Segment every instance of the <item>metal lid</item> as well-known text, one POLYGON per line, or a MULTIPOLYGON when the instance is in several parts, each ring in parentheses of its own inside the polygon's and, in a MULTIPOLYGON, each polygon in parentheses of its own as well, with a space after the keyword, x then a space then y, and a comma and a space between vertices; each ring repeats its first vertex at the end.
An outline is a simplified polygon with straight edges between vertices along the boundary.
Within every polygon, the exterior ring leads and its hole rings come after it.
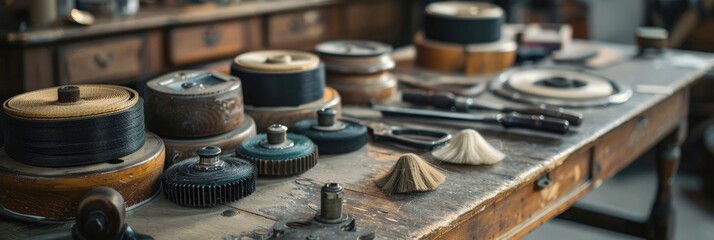
POLYGON ((241 83, 237 77, 229 76, 214 72, 198 70, 193 71, 179 71, 167 74, 147 82, 147 88, 154 91, 172 95, 192 96, 201 95, 209 95, 240 89, 241 83))
POLYGON ((3 105, 3 109, 6 113, 15 117, 42 120, 51 120, 99 116, 114 113, 128 109, 137 104, 140 95, 135 91, 125 87, 109 85, 77 85, 71 86, 53 87, 24 93, 13 97, 7 100, 3 105))
POLYGON ((336 72, 361 74, 372 73, 388 70, 394 68, 395 62, 390 55, 392 48, 390 45, 378 42, 358 40, 341 40, 335 41, 323 42, 316 47, 316 50, 320 55, 322 59, 326 64, 327 70, 336 72))
POLYGON ((316 55, 307 52, 284 50, 266 50, 264 51, 257 51, 245 53, 238 56, 234 59, 234 64, 238 67, 249 71, 269 73, 288 73, 305 71, 317 68, 321 62, 316 55))
POLYGON ((503 16, 503 10, 498 6, 490 3, 472 2, 446 1, 448 2, 438 2, 429 4, 426 8, 426 13, 430 15, 435 16, 458 19, 488 19, 499 18, 503 16))
POLYGON ((336 41, 330 41, 321 43, 316 46, 316 51, 322 55, 330 55, 344 57, 373 57, 388 54, 392 52, 392 47, 387 44, 373 41, 357 40, 338 40, 336 41))

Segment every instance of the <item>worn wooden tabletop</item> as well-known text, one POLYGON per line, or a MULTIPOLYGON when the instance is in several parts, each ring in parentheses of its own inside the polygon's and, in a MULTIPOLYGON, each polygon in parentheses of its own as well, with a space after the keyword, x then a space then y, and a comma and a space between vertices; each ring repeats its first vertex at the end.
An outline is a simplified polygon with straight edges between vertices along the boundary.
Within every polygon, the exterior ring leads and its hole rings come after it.
MULTIPOLYGON (((632 59, 635 47, 578 42, 575 44, 613 48, 623 54, 624 61, 608 68, 592 71, 632 87, 635 95, 626 103, 610 107, 578 109, 584 116, 584 123, 565 135, 539 134, 524 130, 506 130, 488 125, 474 124, 445 126, 445 122, 432 122, 425 127, 437 127, 455 132, 464 127, 476 128, 492 145, 509 155, 505 160, 492 166, 466 166, 437 163, 447 176, 446 182, 433 192, 404 195, 385 196, 374 183, 375 178, 389 169, 405 150, 372 142, 362 149, 350 154, 320 156, 318 165, 302 175, 279 179, 260 179, 255 193, 235 203, 208 209, 195 209, 180 207, 167 201, 164 196, 160 196, 146 205, 129 212, 127 222, 139 232, 151 235, 158 239, 228 239, 250 233, 259 229, 270 229, 276 220, 310 218, 319 210, 320 186, 328 182, 337 182, 345 185, 345 211, 357 218, 357 227, 375 228, 379 239, 406 239, 436 237, 482 211, 492 203, 512 193, 541 174, 554 168, 579 149, 597 140, 613 129, 658 103, 675 92, 690 85, 714 64, 714 55, 670 50, 662 57, 650 60, 632 59)), ((71 225, 52 226, 4 221, 0 224, 0 238, 18 238, 66 228, 71 225)), ((357 107, 346 107, 344 111, 353 115, 361 115, 366 118, 379 116, 377 113, 357 107)), ((509 104, 509 102, 486 93, 478 98, 509 104)), ((392 118, 385 121, 396 123, 392 118)))

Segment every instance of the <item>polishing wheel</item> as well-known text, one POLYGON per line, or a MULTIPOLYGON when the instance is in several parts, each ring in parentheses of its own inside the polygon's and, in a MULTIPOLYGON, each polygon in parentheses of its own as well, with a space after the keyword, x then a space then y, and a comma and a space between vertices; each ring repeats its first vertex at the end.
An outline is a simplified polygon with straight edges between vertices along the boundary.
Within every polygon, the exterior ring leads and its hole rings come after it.
POLYGON ((143 103, 137 92, 125 87, 106 85, 80 85, 48 88, 18 95, 6 101, 3 105, 2 123, 4 131, 5 149, 7 155, 19 162, 40 166, 61 167, 82 165, 104 162, 131 154, 143 146, 145 137, 143 103))
POLYGON ((246 105, 245 110, 246 114, 250 115, 255 121, 258 132, 263 132, 272 124, 281 124, 287 126, 292 126, 293 123, 300 120, 308 118, 317 118, 316 112, 320 109, 325 108, 331 108, 336 110, 340 110, 342 100, 340 94, 334 88, 326 87, 322 98, 315 101, 294 107, 258 107, 246 105))
POLYGON ((448 2, 438 2, 429 4, 426 8, 426 13, 424 19, 424 32, 427 39, 451 43, 466 44, 485 43, 497 41, 501 38, 501 27, 504 21, 504 17, 503 10, 496 5, 487 3, 473 2, 469 2, 447 1, 448 2))
POLYGON ((234 129, 226 133, 213 136, 198 138, 172 138, 164 137, 162 138, 166 146, 166 157, 165 168, 167 168, 174 164, 178 163, 189 158, 197 156, 195 151, 198 149, 205 146, 216 146, 225 149, 235 149, 243 141, 248 138, 256 135, 256 126, 254 120, 246 115, 244 121, 234 129))
POLYGON ((416 33, 414 40, 414 44, 416 48, 416 64, 427 69, 443 72, 457 72, 467 75, 488 74, 500 72, 512 66, 515 60, 516 55, 517 45, 514 41, 506 39, 488 43, 463 45, 436 41, 424 38, 424 34, 416 33))
POLYGON ((312 168, 317 164, 318 148, 310 139, 304 136, 287 132, 287 127, 277 124, 269 126, 266 134, 260 134, 244 141, 236 150, 236 156, 240 158, 245 159, 254 164, 257 168, 260 176, 289 176, 302 173, 312 168))
POLYGON ((316 46, 316 50, 325 64, 328 71, 357 74, 366 74, 384 71, 394 68, 395 62, 390 55, 392 48, 386 44, 378 42, 358 40, 343 40, 324 42, 316 46))
POLYGON ((317 112, 318 119, 306 119, 298 122, 293 125, 292 131, 310 138, 317 146, 320 150, 320 154, 336 154, 352 152, 359 149, 367 143, 368 135, 367 128, 360 124, 352 122, 342 121, 336 120, 337 111, 330 109, 323 109, 317 112))
POLYGON ((267 50, 246 53, 237 56, 231 65, 231 74, 240 78, 243 84, 244 101, 248 105, 260 107, 297 106, 320 99, 323 95, 325 83, 324 67, 317 56, 306 52, 281 50, 267 50))
POLYGON ((160 189, 160 180, 164 162, 164 145, 159 137, 147 132, 143 146, 133 153, 105 162, 83 166, 65 167, 61 168, 34 166, 15 161, 6 155, 5 149, 0 148, 0 201, 1 211, 17 218, 36 221, 47 221, 68 220, 73 218, 77 212, 77 206, 85 193, 90 190, 102 186, 107 186, 115 189, 125 197, 125 204, 129 209, 138 206, 154 197, 160 189))
POLYGON ((244 119, 242 93, 240 80, 234 77, 207 71, 180 71, 165 75, 147 82, 146 107, 147 128, 153 132, 163 137, 202 137, 211 136, 228 132, 240 125, 244 119))
POLYGON ((179 205, 191 207, 211 207, 236 201, 249 195, 255 191, 257 174, 256 167, 249 163, 238 158, 227 156, 220 156, 221 152, 221 148, 214 146, 201 148, 197 152, 198 158, 193 158, 172 166, 165 171, 163 178, 163 186, 166 197, 171 201, 179 205))
POLYGON ((344 104, 369 104, 371 101, 379 103, 386 102, 396 95, 398 82, 394 75, 386 71, 374 74, 365 74, 355 75, 351 74, 329 73, 328 76, 329 81, 328 84, 339 92, 344 104))

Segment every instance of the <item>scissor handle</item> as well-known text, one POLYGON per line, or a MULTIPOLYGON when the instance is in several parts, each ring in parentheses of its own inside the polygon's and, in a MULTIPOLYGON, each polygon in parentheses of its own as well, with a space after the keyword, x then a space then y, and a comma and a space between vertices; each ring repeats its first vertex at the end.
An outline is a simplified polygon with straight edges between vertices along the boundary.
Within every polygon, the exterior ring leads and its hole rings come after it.
POLYGON ((423 129, 417 129, 397 127, 392 127, 390 131, 379 133, 373 133, 373 139, 376 141, 386 141, 423 151, 430 151, 440 147, 447 143, 451 139, 452 135, 446 132, 434 131, 423 129), (427 139, 420 139, 422 138, 429 138, 427 139))

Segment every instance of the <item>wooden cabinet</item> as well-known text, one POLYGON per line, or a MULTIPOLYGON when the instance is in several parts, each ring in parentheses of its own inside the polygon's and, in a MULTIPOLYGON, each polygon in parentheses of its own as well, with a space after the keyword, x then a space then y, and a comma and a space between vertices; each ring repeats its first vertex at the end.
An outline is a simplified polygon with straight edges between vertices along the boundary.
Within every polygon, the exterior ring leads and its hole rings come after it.
POLYGON ((173 65, 183 65, 221 58, 235 56, 239 53, 252 48, 257 48, 261 38, 259 28, 260 23, 258 18, 251 18, 224 22, 173 28, 169 33, 169 46, 170 60, 173 65))
POLYGON ((97 82, 113 82, 117 80, 137 77, 145 71, 146 61, 146 37, 142 34, 123 37, 75 43, 60 47, 58 51, 58 60, 60 68, 60 84, 77 84, 97 82))
POLYGON ((333 38, 337 35, 338 19, 336 8, 320 8, 277 14, 268 16, 267 23, 268 48, 294 48, 296 47, 309 48, 321 41, 333 38))
POLYGON ((350 38, 356 38, 380 41, 393 42, 405 27, 403 23, 404 10, 402 9, 399 1, 391 0, 381 0, 379 1, 355 1, 345 5, 344 21, 344 26, 346 33, 344 34, 350 38))

